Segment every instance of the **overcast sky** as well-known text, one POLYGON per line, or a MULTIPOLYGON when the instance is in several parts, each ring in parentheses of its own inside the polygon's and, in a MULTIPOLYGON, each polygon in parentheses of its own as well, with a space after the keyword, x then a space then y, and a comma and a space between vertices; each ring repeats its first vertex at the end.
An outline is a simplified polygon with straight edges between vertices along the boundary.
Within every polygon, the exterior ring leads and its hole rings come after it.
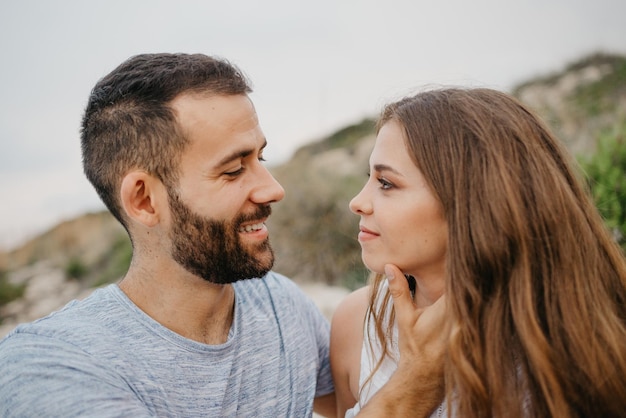
POLYGON ((384 103, 424 85, 481 85, 506 90, 527 79, 561 70, 566 65, 596 51, 626 54, 626 2, 622 0, 472 0, 431 1, 407 0, 320 0, 303 2, 296 0, 197 1, 121 0, 94 1, 80 0, 0 0, 0 247, 9 248, 65 219, 103 207, 82 173, 78 135, 81 116, 88 94, 95 82, 131 55, 146 52, 198 52, 225 57, 241 67, 253 82, 255 90, 252 96, 269 144, 265 154, 270 165, 287 160, 296 148, 367 116, 375 116, 384 103))

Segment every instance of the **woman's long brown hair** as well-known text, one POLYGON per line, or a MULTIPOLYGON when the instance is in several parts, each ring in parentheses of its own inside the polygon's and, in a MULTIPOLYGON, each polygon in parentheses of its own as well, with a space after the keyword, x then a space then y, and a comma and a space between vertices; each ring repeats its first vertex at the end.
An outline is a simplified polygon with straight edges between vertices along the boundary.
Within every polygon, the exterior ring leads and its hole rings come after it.
MULTIPOLYGON (((567 151, 534 113, 512 97, 494 90, 449 88, 427 91, 391 104, 384 109, 378 127, 392 119, 403 125, 407 150, 442 204, 449 231, 446 265, 446 289, 451 328, 446 367, 447 396, 459 417, 623 417, 626 412, 626 263, 622 251, 613 240, 591 199, 581 175, 567 151)), ((370 320, 376 321, 377 335, 385 348, 389 337, 384 331, 383 321, 393 320, 376 311, 376 298, 389 296, 374 292, 370 306, 370 320)), ((382 277, 376 276, 373 288, 377 289, 382 277)))

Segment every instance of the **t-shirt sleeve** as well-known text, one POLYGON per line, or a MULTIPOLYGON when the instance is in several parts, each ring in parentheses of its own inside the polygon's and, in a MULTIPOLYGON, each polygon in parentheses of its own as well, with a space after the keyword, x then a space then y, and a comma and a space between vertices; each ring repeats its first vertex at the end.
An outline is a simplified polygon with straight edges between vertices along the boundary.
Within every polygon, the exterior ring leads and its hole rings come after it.
POLYGON ((330 336, 330 326, 329 322, 317 306, 309 296, 304 293, 300 287, 290 280, 285 278, 289 283, 292 288, 293 293, 297 295, 297 305, 303 307, 304 315, 308 322, 307 326, 311 329, 317 344, 317 350, 319 362, 316 391, 315 397, 322 396, 334 392, 334 386, 331 373, 329 352, 330 336))
POLYGON ((149 417, 154 416, 138 398, 112 366, 103 364, 76 346, 51 337, 15 331, 0 343, 0 417, 34 417, 38 416, 71 417, 85 416, 96 417, 149 417))
POLYGON ((335 391, 331 373, 329 351, 329 344, 330 326, 327 319, 322 314, 316 306, 311 302, 313 304, 314 314, 313 312, 316 338, 318 342, 318 353, 320 361, 320 368, 318 374, 316 393, 316 397, 326 395, 335 391))

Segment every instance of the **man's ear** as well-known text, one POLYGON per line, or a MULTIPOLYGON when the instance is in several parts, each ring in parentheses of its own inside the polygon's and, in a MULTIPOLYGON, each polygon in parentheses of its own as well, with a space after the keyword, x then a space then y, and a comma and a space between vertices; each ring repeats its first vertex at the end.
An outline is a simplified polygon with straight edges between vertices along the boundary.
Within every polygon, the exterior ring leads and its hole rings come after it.
POLYGON ((121 181, 120 196, 121 204, 126 214, 131 221, 138 222, 148 227, 152 227, 159 223, 161 214, 159 205, 162 200, 162 194, 165 193, 165 189, 161 181, 144 171, 137 170, 127 173, 121 181))

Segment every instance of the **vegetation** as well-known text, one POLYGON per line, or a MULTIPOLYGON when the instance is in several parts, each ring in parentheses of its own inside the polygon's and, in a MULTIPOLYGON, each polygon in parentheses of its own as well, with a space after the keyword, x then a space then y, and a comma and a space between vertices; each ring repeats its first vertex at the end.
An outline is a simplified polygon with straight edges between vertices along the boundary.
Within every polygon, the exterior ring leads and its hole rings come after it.
POLYGON ((110 250, 101 256, 99 260, 88 265, 78 257, 73 257, 69 260, 65 269, 66 278, 71 279, 81 280, 85 286, 99 286, 114 282, 124 275, 130 265, 132 254, 132 247, 130 241, 126 235, 120 235, 111 246, 110 250))
POLYGON ((288 192, 285 200, 275 206, 274 215, 269 219, 272 243, 277 255, 276 270, 291 277, 303 277, 307 280, 337 285, 344 285, 343 280, 352 276, 351 283, 358 274, 355 270, 362 271, 359 245, 356 239, 359 219, 347 210, 349 201, 358 191, 363 181, 352 176, 340 177, 318 172, 313 177, 308 167, 301 167, 299 171, 289 170, 289 177, 278 178, 288 192))
MULTIPOLYGON (((538 84, 551 86, 559 82, 563 77, 563 75, 593 66, 596 67, 610 67, 609 76, 613 73, 617 74, 622 73, 624 62, 626 62, 626 57, 600 52, 583 58, 567 65, 564 70, 543 76, 534 77, 520 84, 513 89, 513 94, 517 96, 521 90, 529 86, 538 84)), ((606 75, 599 80, 603 84, 608 84, 601 81, 606 75)))
POLYGON ((297 154, 301 154, 304 153, 309 155, 314 154, 318 154, 322 152, 338 148, 354 146, 357 143, 364 137, 374 133, 375 125, 375 120, 370 118, 365 118, 360 122, 341 129, 322 140, 305 146, 299 149, 297 154))
MULTIPOLYGON (((3 306, 11 301, 19 298, 23 295, 25 288, 24 284, 17 285, 10 282, 7 277, 7 273, 4 271, 0 271, 0 306, 3 306)), ((1 317, 0 320, 1 323, 1 317)))
POLYGON ((607 225, 611 230, 615 239, 626 251, 626 119, 614 126, 612 130, 603 132, 598 140, 596 153, 589 158, 580 158, 581 166, 588 178, 590 188, 595 202, 607 225))
POLYGON ((291 161, 273 170, 273 174, 286 190, 286 198, 274 207, 274 214, 269 220, 272 244, 277 255, 275 269, 288 276, 304 281, 320 282, 331 285, 343 286, 351 289, 361 286, 366 280, 367 272, 361 261, 359 244, 356 238, 358 227, 358 218, 348 210, 348 204, 365 182, 369 149, 363 152, 363 138, 374 135, 374 120, 366 119, 359 123, 340 130, 324 140, 300 149, 291 161))
POLYGON ((73 257, 68 263, 65 269, 65 274, 66 278, 71 279, 80 279, 86 275, 88 271, 87 267, 82 263, 80 259, 73 257))
POLYGON ((125 235, 119 237, 113 244, 110 252, 106 254, 101 262, 101 265, 98 276, 93 286, 98 286, 110 283, 120 279, 126 272, 130 265, 132 257, 132 246, 128 237, 125 235))
POLYGON ((607 113, 614 112, 618 97, 626 95, 626 58, 612 57, 610 60, 607 56, 602 67, 606 72, 602 77, 595 81, 581 85, 575 90, 571 99, 575 102, 578 108, 582 109, 586 112, 586 116, 596 116, 607 113))

